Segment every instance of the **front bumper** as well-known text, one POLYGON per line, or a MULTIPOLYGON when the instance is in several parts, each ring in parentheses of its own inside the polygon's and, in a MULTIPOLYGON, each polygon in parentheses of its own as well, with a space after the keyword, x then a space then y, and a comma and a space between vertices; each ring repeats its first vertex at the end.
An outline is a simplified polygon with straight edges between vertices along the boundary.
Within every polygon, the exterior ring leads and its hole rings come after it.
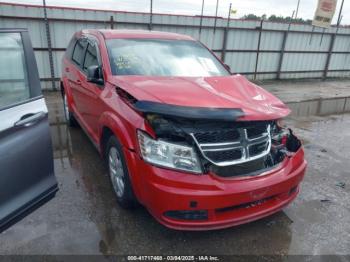
POLYGON ((304 158, 304 153, 301 147, 293 156, 285 159, 278 167, 259 176, 225 178, 219 177, 214 174, 197 175, 156 167, 144 162, 136 153, 125 150, 129 171, 136 196, 139 200, 160 223, 170 228, 182 230, 207 230, 224 228, 250 222, 270 215, 280 210, 290 203, 297 195, 299 191, 299 185, 303 178, 307 164, 304 158), (196 220, 175 219, 164 215, 168 211, 175 211, 178 210, 184 211, 199 210, 207 210, 208 219, 196 220))

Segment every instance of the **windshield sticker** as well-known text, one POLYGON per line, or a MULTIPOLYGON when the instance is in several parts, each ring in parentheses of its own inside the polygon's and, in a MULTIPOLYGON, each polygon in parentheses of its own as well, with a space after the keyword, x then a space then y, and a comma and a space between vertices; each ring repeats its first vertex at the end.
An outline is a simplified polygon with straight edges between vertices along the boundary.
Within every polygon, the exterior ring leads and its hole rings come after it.
POLYGON ((198 57, 198 59, 201 64, 206 70, 206 71, 218 73, 219 71, 217 67, 213 61, 211 59, 203 57, 198 57))
POLYGON ((138 64, 138 57, 132 54, 128 54, 130 55, 122 55, 118 56, 114 59, 114 63, 116 67, 118 70, 129 69, 133 67, 137 64, 138 64))

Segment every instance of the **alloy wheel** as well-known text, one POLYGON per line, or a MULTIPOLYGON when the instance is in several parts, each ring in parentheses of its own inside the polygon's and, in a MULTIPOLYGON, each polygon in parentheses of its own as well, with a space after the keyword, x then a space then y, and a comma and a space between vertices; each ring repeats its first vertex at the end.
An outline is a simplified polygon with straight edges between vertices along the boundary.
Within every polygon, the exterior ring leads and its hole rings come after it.
POLYGON ((118 197, 122 197, 124 193, 125 186, 124 179, 124 172, 123 168, 120 154, 116 148, 112 146, 109 151, 108 159, 109 167, 109 172, 113 187, 114 190, 118 197))

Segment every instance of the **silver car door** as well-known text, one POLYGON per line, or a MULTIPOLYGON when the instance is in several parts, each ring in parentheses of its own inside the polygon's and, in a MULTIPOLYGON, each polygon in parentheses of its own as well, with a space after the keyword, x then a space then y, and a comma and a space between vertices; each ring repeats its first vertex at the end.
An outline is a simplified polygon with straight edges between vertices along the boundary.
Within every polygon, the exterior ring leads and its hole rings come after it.
POLYGON ((41 93, 40 82, 35 59, 28 32, 24 30, 0 30, 0 148, 0 232, 54 196, 58 188, 54 174, 52 146, 48 120, 48 111, 43 97, 41 93))

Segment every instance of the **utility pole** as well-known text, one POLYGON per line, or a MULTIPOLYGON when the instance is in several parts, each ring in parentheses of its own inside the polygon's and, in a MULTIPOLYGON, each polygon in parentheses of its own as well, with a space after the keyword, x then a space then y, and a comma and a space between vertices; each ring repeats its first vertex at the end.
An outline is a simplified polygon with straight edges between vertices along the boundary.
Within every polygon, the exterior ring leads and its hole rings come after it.
POLYGON ((342 0, 341 6, 339 12, 337 22, 336 32, 332 34, 331 41, 329 47, 326 63, 323 75, 323 77, 324 81, 327 77, 328 72, 329 68, 329 66, 332 54, 333 54, 333 50, 336 37, 338 33, 340 22, 341 24, 342 16, 342 12, 344 1, 345 0, 342 0))
POLYGON ((224 30, 223 45, 221 56, 221 59, 224 63, 225 61, 226 53, 227 43, 227 39, 229 30, 230 22, 230 18, 232 6, 232 3, 230 3, 229 8, 228 16, 227 20, 227 24, 224 30))
POLYGON ((199 41, 201 37, 202 25, 203 18, 204 6, 205 0, 202 0, 201 14, 200 19, 199 34, 199 41))
POLYGON ((49 58, 50 72, 51 78, 52 90, 56 90, 55 81, 55 77, 53 61, 52 47, 51 38, 50 32, 49 23, 47 16, 46 1, 44 0, 43 1, 44 19, 46 32, 48 49, 49 58))
POLYGON ((289 23, 287 31, 284 32, 282 43, 281 51, 278 65, 278 69, 276 77, 279 81, 281 74, 282 67, 283 63, 283 60, 285 52, 285 49, 288 37, 288 33, 289 33, 293 17, 294 17, 295 11, 294 9, 290 20, 289 23))
POLYGON ((219 4, 219 0, 217 0, 216 3, 216 8, 214 22, 214 34, 215 34, 217 22, 218 8, 219 4))
POLYGON ((149 30, 152 30, 152 24, 153 20, 152 22, 153 18, 153 0, 150 0, 150 17, 149 26, 149 30))
POLYGON ((213 31, 212 44, 211 48, 213 49, 214 48, 215 38, 216 30, 217 22, 218 8, 219 4, 219 0, 217 0, 216 3, 216 8, 214 22, 214 27, 213 31))
POLYGON ((344 0, 342 0, 341 6, 339 12, 337 22, 337 26, 339 26, 341 22, 342 15, 343 5, 344 4, 344 0))
POLYGON ((295 16, 295 20, 297 18, 299 9, 300 1, 301 0, 298 0, 297 5, 295 16))
POLYGON ((229 27, 230 19, 231 11, 232 7, 232 3, 230 3, 229 8, 229 10, 227 22, 227 29, 229 27))

